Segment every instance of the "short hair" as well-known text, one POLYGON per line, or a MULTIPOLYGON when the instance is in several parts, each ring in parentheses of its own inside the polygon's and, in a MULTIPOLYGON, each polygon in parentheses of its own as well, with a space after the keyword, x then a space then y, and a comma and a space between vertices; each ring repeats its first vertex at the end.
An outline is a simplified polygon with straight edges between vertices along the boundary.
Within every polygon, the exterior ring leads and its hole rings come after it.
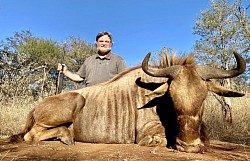
POLYGON ((110 39, 110 40, 113 45, 112 37, 111 33, 105 31, 103 32, 99 32, 96 37, 96 42, 97 42, 99 38, 105 35, 107 35, 110 39))

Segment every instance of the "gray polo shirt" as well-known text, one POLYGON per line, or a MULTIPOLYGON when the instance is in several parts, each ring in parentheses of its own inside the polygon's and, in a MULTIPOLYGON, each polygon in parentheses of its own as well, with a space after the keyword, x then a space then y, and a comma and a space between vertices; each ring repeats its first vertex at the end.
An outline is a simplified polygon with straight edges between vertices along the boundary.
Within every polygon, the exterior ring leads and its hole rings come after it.
POLYGON ((124 59, 117 55, 110 52, 104 58, 100 58, 98 54, 93 55, 89 57, 85 60, 83 64, 78 71, 77 74, 81 77, 85 79, 86 86, 89 86, 104 82, 109 80, 122 71, 127 67, 125 62, 124 59))

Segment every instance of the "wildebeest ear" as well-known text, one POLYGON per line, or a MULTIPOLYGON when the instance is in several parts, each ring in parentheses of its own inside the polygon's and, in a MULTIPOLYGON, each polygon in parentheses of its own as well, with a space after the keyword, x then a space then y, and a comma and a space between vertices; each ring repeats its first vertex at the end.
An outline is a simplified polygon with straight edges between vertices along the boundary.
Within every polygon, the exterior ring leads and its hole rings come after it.
POLYGON ((150 99, 154 99, 152 98, 163 96, 167 91, 169 86, 168 83, 165 83, 163 84, 159 87, 157 88, 153 91, 145 95, 146 97, 147 95, 150 99))
POLYGON ((234 91, 233 91, 222 86, 217 85, 213 83, 213 82, 209 80, 210 81, 206 81, 207 86, 208 90, 213 92, 221 96, 228 97, 241 97, 245 95, 245 94, 234 91))
POLYGON ((138 78, 137 78, 135 82, 137 86, 138 86, 145 89, 152 91, 157 89, 158 88, 163 84, 164 84, 164 82, 160 83, 151 82, 147 82, 141 81, 141 77, 140 77, 138 78))

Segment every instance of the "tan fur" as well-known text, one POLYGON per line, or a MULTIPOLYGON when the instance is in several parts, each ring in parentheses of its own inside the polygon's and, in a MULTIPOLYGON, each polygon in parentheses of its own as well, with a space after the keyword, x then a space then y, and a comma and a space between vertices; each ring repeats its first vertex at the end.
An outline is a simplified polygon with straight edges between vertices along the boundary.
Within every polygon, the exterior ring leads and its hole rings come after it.
POLYGON ((60 140, 66 144, 73 144, 73 136, 71 136, 70 132, 64 125, 67 123, 72 123, 76 117, 82 109, 85 103, 85 99, 77 93, 71 92, 68 92, 46 98, 33 109, 29 113, 27 117, 26 122, 24 127, 20 133, 16 135, 14 135, 9 138, 10 142, 17 142, 22 140, 22 137, 26 141, 31 142, 35 141, 40 141, 56 137, 62 139, 60 140))
POLYGON ((140 77, 143 82, 149 82, 160 83, 165 82, 166 79, 162 79, 151 77, 145 74, 140 66, 131 68, 119 74, 109 81, 96 85, 74 91, 82 95, 87 100, 82 113, 76 120, 74 124, 74 133, 76 141, 84 142, 107 143, 121 143, 125 144, 132 143, 138 143, 144 145, 150 146, 162 144, 166 140, 163 127, 155 110, 155 107, 147 109, 137 110, 149 102, 149 98, 145 97, 147 90, 138 86, 136 82, 140 77), (154 129, 156 130, 149 130, 154 129))
POLYGON ((205 99, 207 95, 208 90, 206 88, 206 84, 195 71, 195 63, 193 60, 193 54, 183 59, 177 60, 175 61, 179 63, 184 65, 178 75, 171 81, 170 86, 170 95, 173 100, 176 113, 177 117, 177 121, 179 125, 179 132, 177 136, 177 149, 182 151, 193 152, 199 152, 201 148, 199 147, 205 145, 201 140, 201 133, 203 133, 201 127, 201 123, 203 111, 203 107, 202 104, 205 99))
POLYGON ((216 85, 209 80, 204 81, 200 77, 195 70, 195 65, 197 64, 194 60, 194 56, 195 55, 191 54, 185 57, 179 58, 175 57, 175 55, 172 55, 172 59, 168 60, 169 58, 166 53, 165 59, 166 58, 165 62, 171 62, 167 64, 174 65, 182 65, 183 67, 176 78, 170 83, 166 90, 170 89, 170 95, 174 102, 174 106, 176 110, 177 120, 180 127, 178 136, 177 137, 177 146, 179 143, 179 149, 184 151, 193 152, 198 152, 204 149, 199 146, 203 145, 208 146, 209 144, 209 140, 206 127, 202 120, 203 108, 202 104, 206 97, 208 90, 222 96, 231 97, 239 97, 244 96, 244 94, 227 89, 224 87, 216 85))
POLYGON ((214 88, 208 83, 200 77, 196 70, 196 65, 193 54, 179 59, 173 55, 170 59, 167 55, 163 57, 161 66, 178 65, 181 67, 173 78, 160 78, 148 75, 142 70, 140 66, 131 68, 119 74, 109 81, 74 91, 76 95, 71 99, 72 94, 59 95, 51 98, 46 99, 36 107, 32 114, 35 121, 33 126, 26 126, 25 131, 30 131, 24 135, 24 139, 28 141, 37 141, 46 139, 52 136, 61 138, 66 144, 72 143, 72 139, 67 128, 59 125, 68 122, 74 122, 73 130, 74 132, 74 138, 76 141, 97 143, 120 143, 125 144, 132 143, 136 143, 147 146, 155 146, 165 144, 167 139, 167 147, 177 147, 177 149, 189 152, 204 152, 204 145, 207 141, 207 137, 205 125, 202 121, 203 108, 203 103, 209 90, 219 93, 222 88, 214 88), (66 112, 66 116, 56 114, 61 109, 70 109, 66 112), (150 98, 144 96, 150 91, 154 91, 150 98), (46 111, 53 115, 47 118, 46 111), (67 99, 57 102, 54 100, 66 98, 67 99), (81 111, 73 109, 78 106, 81 111), (55 111, 48 111, 53 108, 55 111), (58 109, 58 105, 63 106, 58 109), (81 104, 74 106, 77 103, 81 104), (41 110, 45 107, 46 110, 41 110), (56 126, 58 128, 51 128, 56 126), (81 97, 78 97, 80 93, 81 97), (75 117, 77 113, 80 113, 75 117))
POLYGON ((150 97, 152 99, 156 97, 159 97, 164 95, 167 91, 169 86, 168 83, 165 83, 153 91, 145 95, 146 96, 150 97))
POLYGON ((245 95, 244 93, 240 93, 235 91, 233 91, 222 86, 217 85, 211 81, 206 81, 207 86, 208 90, 217 94, 221 96, 228 97, 241 97, 245 95))
MULTIPOLYGON (((196 66, 197 64, 194 60, 194 56, 195 55, 191 54, 185 57, 178 58, 173 53, 171 58, 169 58, 168 53, 165 53, 160 63, 161 68, 167 68, 159 71, 151 66, 149 70, 147 63, 149 59, 148 54, 145 58, 143 62, 143 68, 145 72, 152 76, 163 77, 166 75, 169 80, 167 81, 168 85, 163 84, 160 88, 159 86, 154 92, 149 93, 149 96, 155 96, 166 93, 172 99, 175 112, 177 118, 177 122, 178 130, 176 140, 176 146, 178 150, 189 152, 198 152, 203 153, 205 150, 205 145, 209 144, 209 141, 205 126, 202 120, 203 110, 203 103, 206 98, 209 90, 210 91, 222 96, 233 97, 240 97, 245 95, 214 84, 209 80, 204 80, 200 75, 201 68, 196 72, 196 66), (177 68, 169 67, 171 66, 175 66, 177 68)), ((244 64, 241 65, 242 70, 244 70, 244 64)), ((242 60, 240 63, 244 63, 242 60)))
POLYGON ((82 142, 109 143, 136 143, 147 146, 156 146, 166 142, 163 134, 165 129, 165 137, 170 138, 167 142, 167 146, 173 148, 174 139, 180 140, 179 148, 185 145, 184 151, 193 152, 203 152, 204 143, 207 142, 207 136, 205 130, 205 126, 202 122, 203 106, 203 102, 207 95, 208 91, 206 81, 203 80, 196 71, 196 63, 192 54, 179 59, 173 55, 170 59, 166 54, 162 60, 161 67, 153 67, 156 69, 165 66, 178 65, 182 67, 173 81, 166 78, 153 77, 146 74, 141 70, 140 66, 131 68, 119 74, 109 81, 96 85, 74 91, 80 94, 86 99, 86 103, 82 113, 79 116, 74 123, 74 132, 76 140, 82 142), (175 134, 176 127, 179 127, 177 134, 175 134), (185 117, 173 118, 176 115, 185 117), (174 106, 174 113, 170 110, 174 106), (150 97, 144 97, 149 93, 150 97), (178 122, 176 126, 174 119, 178 122), (188 145, 192 145, 190 148, 188 145), (149 90, 154 92, 149 92, 149 90))
POLYGON ((163 54, 162 53, 162 58, 161 58, 159 67, 164 68, 176 65, 190 65, 195 66, 197 64, 194 59, 194 54, 190 54, 186 56, 178 57, 175 56, 175 53, 172 53, 171 57, 169 57, 167 52, 163 54))

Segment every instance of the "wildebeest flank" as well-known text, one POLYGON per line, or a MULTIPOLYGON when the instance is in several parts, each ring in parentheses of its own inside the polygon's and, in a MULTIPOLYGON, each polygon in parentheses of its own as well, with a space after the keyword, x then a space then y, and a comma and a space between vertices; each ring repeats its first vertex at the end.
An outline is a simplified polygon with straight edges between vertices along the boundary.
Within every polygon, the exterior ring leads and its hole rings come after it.
POLYGON ((147 74, 142 71, 141 67, 132 68, 120 74, 111 80, 104 83, 74 91, 82 95, 86 100, 86 104, 74 123, 74 128, 75 140, 83 142, 106 143, 136 143, 149 146, 161 144, 166 144, 166 137, 168 141, 168 147, 175 147, 179 150, 190 152, 203 152, 205 149, 204 144, 206 137, 205 127, 202 121, 203 108, 202 104, 209 90, 224 96, 233 96, 237 97, 245 95, 214 85, 209 79, 215 78, 229 78, 234 77, 245 71, 245 62, 240 55, 235 53, 238 68, 228 71, 202 66, 197 66, 193 59, 192 54, 184 59, 173 59, 169 62, 168 58, 163 59, 163 64, 166 68, 161 69, 158 67, 147 67, 149 56, 147 56, 142 65, 143 69, 147 74), (154 98, 146 97, 144 95, 148 95, 154 98), (151 93, 147 90, 154 91, 151 93))

